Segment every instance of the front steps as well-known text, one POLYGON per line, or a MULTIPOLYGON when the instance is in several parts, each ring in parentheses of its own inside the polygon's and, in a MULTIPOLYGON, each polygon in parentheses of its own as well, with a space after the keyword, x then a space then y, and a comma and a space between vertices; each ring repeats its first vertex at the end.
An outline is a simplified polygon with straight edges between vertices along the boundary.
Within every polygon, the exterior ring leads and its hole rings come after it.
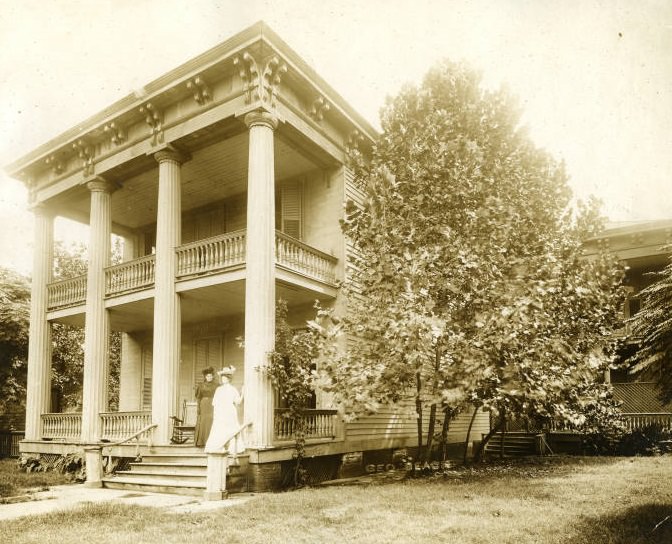
MULTIPOLYGON (((206 488, 207 464, 207 455, 199 448, 180 448, 173 451, 155 451, 151 453, 143 454, 141 462, 130 462, 128 470, 120 470, 110 476, 103 478, 103 486, 107 488, 175 494, 202 497, 206 488)), ((248 490, 247 471, 249 455, 241 455, 235 460, 230 456, 229 461, 226 486, 229 493, 240 493, 248 490)))
POLYGON ((515 457, 540 455, 538 433, 516 432, 507 432, 505 433, 496 433, 490 440, 485 448, 485 455, 492 458, 505 457, 515 457))

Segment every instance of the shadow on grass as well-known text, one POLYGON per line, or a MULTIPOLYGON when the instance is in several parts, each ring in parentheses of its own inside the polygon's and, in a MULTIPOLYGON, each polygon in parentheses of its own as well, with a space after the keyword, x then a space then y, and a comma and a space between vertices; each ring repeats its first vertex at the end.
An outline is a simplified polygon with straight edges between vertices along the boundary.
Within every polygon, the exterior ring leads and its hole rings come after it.
POLYGON ((572 538, 566 542, 583 542, 595 544, 672 544, 672 505, 652 503, 637 506, 609 515, 599 517, 587 518, 577 527, 577 537, 572 538))

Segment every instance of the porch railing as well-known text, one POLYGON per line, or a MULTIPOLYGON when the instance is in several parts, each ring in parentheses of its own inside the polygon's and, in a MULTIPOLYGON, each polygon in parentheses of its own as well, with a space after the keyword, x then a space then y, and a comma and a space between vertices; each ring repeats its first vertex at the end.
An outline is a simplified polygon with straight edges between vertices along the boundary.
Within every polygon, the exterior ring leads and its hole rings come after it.
POLYGON ((285 234, 280 232, 276 232, 276 263, 284 266, 290 269, 316 279, 333 284, 335 281, 335 266, 337 259, 285 234))
POLYGON ((143 288, 153 285, 155 278, 155 255, 149 255, 143 257, 122 263, 105 269, 106 283, 106 296, 112 295, 143 288))
POLYGON ((102 424, 101 439, 110 441, 123 440, 133 435, 143 428, 151 424, 151 411, 132 411, 130 412, 109 412, 100 414, 102 424))
MULTIPOLYGON (((305 439, 333 439, 339 437, 339 419, 337 410, 315 409, 308 409, 303 412, 303 420, 305 427, 305 439)), ((288 409, 275 409, 274 426, 274 439, 278 441, 285 441, 295 439, 297 426, 295 421, 287 417, 288 409)))
POLYGON ((87 283, 87 279, 86 275, 83 275, 75 277, 50 283, 47 287, 48 295, 48 307, 52 309, 56 308, 63 307, 84 303, 86 298, 87 283))
POLYGON ((672 413, 624 413, 623 415, 626 425, 630 431, 639 430, 651 425, 655 425, 660 426, 662 430, 672 431, 672 413))
POLYGON ((42 438, 46 439, 65 440, 79 440, 81 436, 82 413, 46 413, 41 415, 42 427, 42 438))
POLYGON ((182 276, 206 273, 245 263, 246 247, 246 230, 240 230, 183 245, 177 248, 177 275, 182 276))

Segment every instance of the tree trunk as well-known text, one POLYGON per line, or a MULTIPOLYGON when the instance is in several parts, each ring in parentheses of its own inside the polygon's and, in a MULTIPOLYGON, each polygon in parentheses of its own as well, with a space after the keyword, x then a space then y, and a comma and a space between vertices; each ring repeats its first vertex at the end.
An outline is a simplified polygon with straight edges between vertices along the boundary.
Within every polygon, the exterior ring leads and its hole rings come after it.
POLYGON ((443 411, 444 417, 442 425, 441 436, 441 444, 440 467, 444 471, 447 457, 447 437, 451 421, 455 414, 455 410, 449 407, 445 407, 443 411))
POLYGON ((468 446, 473 425, 478 412, 480 406, 476 405, 470 421, 465 441, 465 445, 463 461, 464 464, 467 464, 468 450, 468 446))
POLYGON ((417 425, 418 451, 418 457, 422 456, 423 438, 423 434, 422 430, 423 424, 423 414, 421 394, 421 390, 422 384, 421 377, 419 371, 416 374, 416 403, 417 425))
POLYGON ((428 424, 428 431, 425 452, 424 451, 423 461, 428 463, 431 459, 431 452, 433 445, 433 441, 436 424, 436 418, 437 406, 435 402, 430 406, 430 410, 428 424))
MULTIPOLYGON (((423 461, 428 462, 431 460, 432 450, 436 425, 437 403, 433 402, 430 407, 430 411, 428 425, 428 430, 425 453, 423 461)), ((438 391, 439 372, 441 351, 439 347, 435 345, 435 358, 433 372, 431 393, 433 400, 436 396, 438 391)))

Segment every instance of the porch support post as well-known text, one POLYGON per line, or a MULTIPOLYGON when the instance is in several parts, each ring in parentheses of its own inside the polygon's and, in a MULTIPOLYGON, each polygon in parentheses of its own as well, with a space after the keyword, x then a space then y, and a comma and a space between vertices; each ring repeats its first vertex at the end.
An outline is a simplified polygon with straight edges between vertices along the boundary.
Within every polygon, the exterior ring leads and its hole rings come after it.
POLYGON ((177 265, 175 249, 181 244, 181 164, 186 160, 184 156, 171 146, 167 146, 153 155, 159 164, 159 179, 157 219, 154 313, 152 392, 152 422, 157 424, 154 436, 155 443, 161 445, 169 444, 171 435, 170 417, 177 414, 177 401, 181 336, 181 317, 180 298, 175 288, 177 265))
POLYGON ((90 229, 88 249, 87 289, 86 302, 83 383, 82 416, 81 440, 85 443, 97 442, 101 436, 100 413, 106 411, 108 406, 109 334, 109 315, 104 305, 105 287, 105 269, 110 263, 111 239, 111 195, 114 185, 101 178, 96 178, 86 183, 91 195, 90 210, 90 229))
POLYGON ((272 446, 273 430, 273 390, 267 375, 259 370, 268 364, 268 353, 274 349, 275 322, 275 224, 274 131, 277 126, 277 118, 268 112, 256 111, 245 115, 245 122, 249 129, 249 151, 247 205, 246 263, 246 280, 245 295, 244 406, 245 422, 253 422, 247 444, 253 448, 262 448, 272 446))
POLYGON ((44 206, 38 205, 33 208, 34 218, 34 244, 29 333, 25 438, 29 440, 39 440, 41 436, 41 414, 49 411, 51 379, 51 325, 47 320, 48 293, 47 284, 51 281, 53 273, 53 216, 44 206))
POLYGON ((207 457, 206 489, 204 492, 204 499, 208 501, 222 500, 228 498, 228 492, 226 489, 226 479, 228 467, 228 451, 223 452, 209 452, 207 457))

